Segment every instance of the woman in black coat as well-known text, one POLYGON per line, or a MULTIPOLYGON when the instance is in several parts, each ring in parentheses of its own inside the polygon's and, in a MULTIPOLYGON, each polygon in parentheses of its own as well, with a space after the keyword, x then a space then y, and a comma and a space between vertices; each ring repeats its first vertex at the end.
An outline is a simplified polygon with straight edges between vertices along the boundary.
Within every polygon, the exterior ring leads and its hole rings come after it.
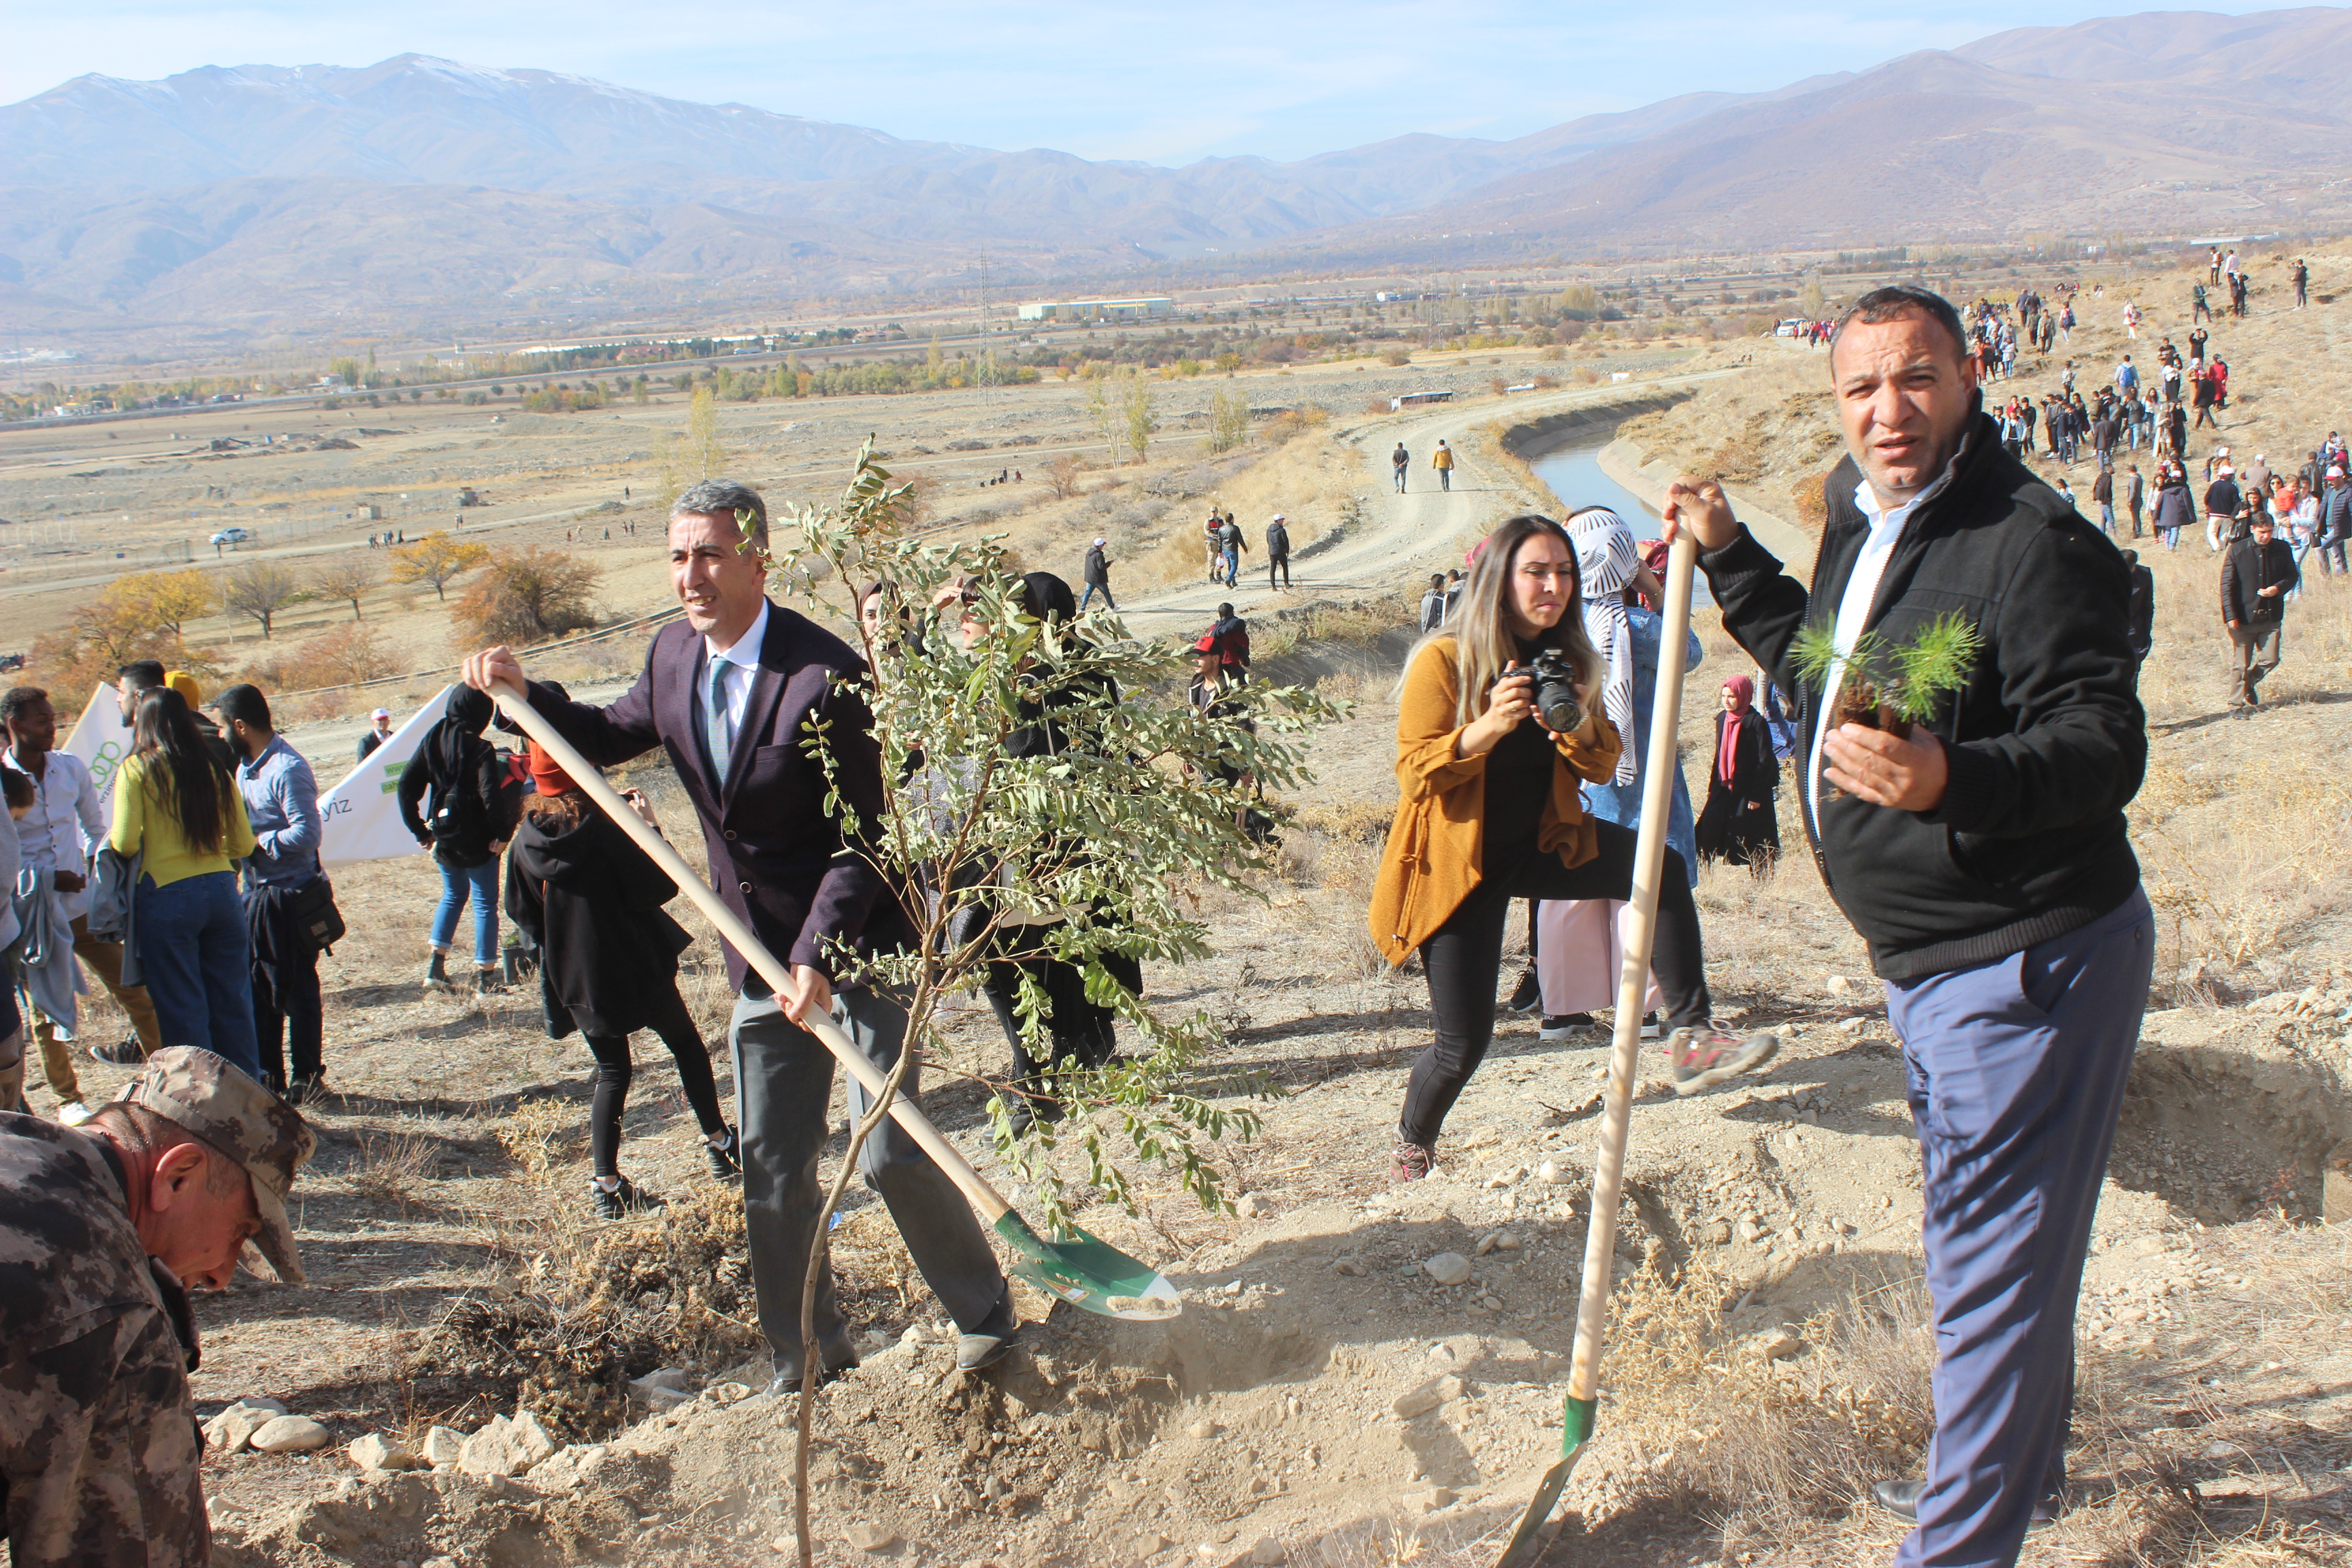
POLYGON ((474 911, 476 984, 480 992, 503 990, 499 974, 498 864, 515 825, 515 810, 504 790, 505 763, 483 733, 495 710, 488 694, 460 684, 451 691, 443 717, 422 736, 415 757, 401 773, 396 802, 406 829, 433 853, 444 886, 430 925, 430 957, 423 985, 427 992, 452 990, 446 966, 460 914, 470 901, 474 911))
POLYGON ((1717 748, 1706 801, 1696 826, 1696 845, 1702 858, 1719 858, 1735 865, 1765 866, 1779 856, 1780 845, 1774 799, 1780 776, 1768 726, 1754 706, 1754 683, 1743 675, 1723 684, 1723 710, 1717 721, 1717 748))
MULTIPOLYGON (((673 880, 535 744, 530 757, 537 794, 528 801, 509 856, 505 901, 508 913, 541 947, 541 986, 549 1034, 558 1039, 582 1032, 596 1064, 591 1121, 593 1206, 602 1219, 663 1205, 664 1200, 635 1188, 616 1168, 620 1122, 633 1073, 629 1036, 652 1028, 675 1058, 682 1089, 706 1138, 706 1152, 713 1176, 726 1182, 740 1175, 738 1135, 723 1120, 709 1052, 676 986, 677 959, 692 939, 661 907, 678 891, 673 880)), ((658 827, 641 796, 631 791, 631 803, 648 824, 658 827)))

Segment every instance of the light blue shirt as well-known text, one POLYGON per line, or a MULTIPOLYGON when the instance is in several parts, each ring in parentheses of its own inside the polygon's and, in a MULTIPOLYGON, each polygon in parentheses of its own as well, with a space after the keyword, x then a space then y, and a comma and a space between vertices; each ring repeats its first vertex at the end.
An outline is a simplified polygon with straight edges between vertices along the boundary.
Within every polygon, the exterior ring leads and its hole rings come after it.
MULTIPOLYGON (((1656 692, 1663 638, 1664 616, 1642 605, 1627 605, 1633 666, 1633 707, 1637 735, 1625 739, 1635 763, 1635 775, 1629 784, 1584 784, 1586 805, 1596 817, 1630 829, 1639 828, 1649 747, 1649 732, 1656 692)), ((1667 826, 1667 844, 1683 857, 1687 879, 1696 886, 1697 868, 1693 807, 1679 760, 1675 766, 1667 826)), ((1686 672, 1701 664, 1704 650, 1696 633, 1686 633, 1686 672)))
POLYGON ((256 839, 256 850, 245 863, 247 883, 289 889, 303 886, 319 875, 323 821, 319 806, 316 781, 310 764, 280 736, 276 735, 257 757, 239 763, 236 778, 256 839))

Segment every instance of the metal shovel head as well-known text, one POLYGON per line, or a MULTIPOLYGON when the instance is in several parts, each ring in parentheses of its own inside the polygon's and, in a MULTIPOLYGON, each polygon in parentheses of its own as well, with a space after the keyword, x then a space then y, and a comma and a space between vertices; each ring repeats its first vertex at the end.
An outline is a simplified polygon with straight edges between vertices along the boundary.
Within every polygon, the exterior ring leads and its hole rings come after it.
POLYGON ((1077 1226, 1068 1226, 1065 1238, 1050 1241, 1039 1236, 1016 1211, 1007 1210, 993 1227, 1019 1257, 1013 1274, 1071 1305, 1097 1315, 1132 1321, 1163 1321, 1180 1315, 1182 1307, 1176 1289, 1159 1272, 1077 1226))
POLYGON ((1539 1535, 1590 1440, 1597 1401, 1569 1398, 1563 1415, 1563 1457, 1547 1471, 1496 1568, 1528 1568, 1542 1552, 1545 1543, 1539 1535))

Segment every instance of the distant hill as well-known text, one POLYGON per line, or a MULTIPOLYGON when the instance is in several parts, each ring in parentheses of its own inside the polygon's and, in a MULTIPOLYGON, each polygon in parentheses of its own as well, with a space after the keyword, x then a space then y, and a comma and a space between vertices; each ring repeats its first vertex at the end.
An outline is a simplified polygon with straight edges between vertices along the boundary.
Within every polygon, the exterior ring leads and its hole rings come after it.
POLYGON ((1413 134, 1295 162, 1221 157, 1179 169, 927 142, 734 105, 696 105, 551 71, 488 69, 412 54, 368 67, 208 67, 150 83, 86 76, 0 111, 0 308, 16 326, 141 319, 248 326, 510 314, 528 300, 561 312, 698 296, 911 289, 962 275, 985 247, 1007 280, 1150 268, 1155 276, 1213 252, 1274 247, 1293 263, 1426 266, 1558 250, 1577 254, 2014 237, 2032 231, 2169 233, 2271 230, 2352 222, 2352 202, 2329 182, 2352 153, 2352 107, 2339 108, 2333 65, 2352 55, 2352 12, 2312 7, 2241 16, 2159 12, 2009 33, 1762 94, 1696 93, 1502 142, 1413 134))

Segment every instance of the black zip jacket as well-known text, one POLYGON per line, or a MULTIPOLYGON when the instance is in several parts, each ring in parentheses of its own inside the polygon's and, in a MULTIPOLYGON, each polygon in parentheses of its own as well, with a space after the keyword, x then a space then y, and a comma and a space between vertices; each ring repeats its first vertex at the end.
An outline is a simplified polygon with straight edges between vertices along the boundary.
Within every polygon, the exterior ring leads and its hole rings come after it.
MULTIPOLYGON (((1990 962, 2072 931, 2116 909, 2139 884, 2123 809, 2140 786, 2146 762, 2145 713, 2136 695, 2137 663, 2127 638, 2129 584, 2118 550, 2000 444, 1994 421, 1979 412, 1965 437, 1949 484, 1911 518, 1888 563, 1865 624, 1891 642, 1904 642, 1933 619, 1956 611, 1975 622, 1983 644, 1965 689, 1945 698, 1927 727, 1944 742, 1950 773, 1943 802, 1927 814, 1892 810, 1837 793, 1822 780, 1819 832, 1801 790, 1800 813, 1829 890, 1869 945, 1878 974, 1897 982, 1990 962)), ((1810 595, 1747 531, 1701 559, 1727 629, 1790 700, 1808 767, 1822 692, 1797 680, 1790 648, 1808 622, 1832 627, 1869 526, 1853 496, 1862 476, 1849 458, 1824 480, 1827 518, 1810 595)))
POLYGON ((2299 570, 2294 562, 2293 549, 2284 539, 2275 536, 2266 546, 2250 536, 2238 541, 2225 552, 2220 580, 2221 605, 2225 622, 2268 625, 2283 623, 2285 603, 2284 593, 2265 597, 2258 592, 2263 588, 2280 584, 2289 593, 2299 586, 2299 570))

